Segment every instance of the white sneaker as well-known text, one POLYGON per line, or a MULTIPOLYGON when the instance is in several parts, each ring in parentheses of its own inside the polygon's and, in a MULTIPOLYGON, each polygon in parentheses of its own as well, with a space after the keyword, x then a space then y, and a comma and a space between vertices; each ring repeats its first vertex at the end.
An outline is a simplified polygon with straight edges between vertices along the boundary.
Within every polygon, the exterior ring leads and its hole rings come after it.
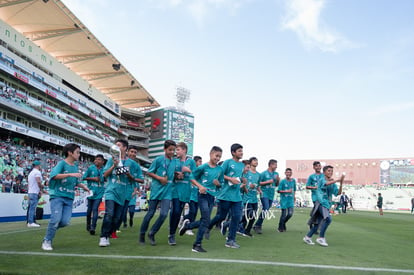
POLYGON ((40 225, 36 223, 29 223, 28 222, 27 227, 40 227, 40 225))
POLYGON ((312 245, 316 244, 311 240, 313 239, 307 236, 306 235, 303 239, 303 241, 307 244, 312 245))
POLYGON ((194 234, 192 230, 190 229, 188 230, 186 230, 185 234, 188 235, 193 236, 194 234))
POLYGON ((51 246, 51 241, 49 240, 43 240, 42 245, 42 247, 41 248, 46 251, 52 251, 53 249, 52 244, 51 246))
POLYGON ((326 238, 317 238, 316 241, 319 245, 326 247, 328 246, 328 244, 325 239, 326 238))
POLYGON ((110 245, 109 238, 105 237, 101 237, 99 242, 99 246, 101 247, 105 247, 110 245))

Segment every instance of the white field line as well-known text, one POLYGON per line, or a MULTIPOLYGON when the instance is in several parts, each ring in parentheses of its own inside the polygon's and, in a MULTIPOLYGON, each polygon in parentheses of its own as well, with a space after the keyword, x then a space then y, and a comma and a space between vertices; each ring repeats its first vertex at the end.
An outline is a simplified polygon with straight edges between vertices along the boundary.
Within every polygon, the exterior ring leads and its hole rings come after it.
POLYGON ((115 255, 82 254, 62 253, 31 252, 5 251, 0 251, 0 254, 11 255, 21 255, 57 257, 101 258, 108 259, 134 259, 157 260, 182 261, 208 262, 219 263, 231 263, 244 264, 259 265, 282 266, 301 268, 331 269, 336 270, 349 270, 354 271, 377 272, 414 273, 414 270, 402 269, 380 268, 361 267, 345 266, 336 266, 312 264, 305 264, 291 263, 277 262, 255 261, 247 260, 225 259, 199 258, 177 257, 146 256, 137 256, 115 255))

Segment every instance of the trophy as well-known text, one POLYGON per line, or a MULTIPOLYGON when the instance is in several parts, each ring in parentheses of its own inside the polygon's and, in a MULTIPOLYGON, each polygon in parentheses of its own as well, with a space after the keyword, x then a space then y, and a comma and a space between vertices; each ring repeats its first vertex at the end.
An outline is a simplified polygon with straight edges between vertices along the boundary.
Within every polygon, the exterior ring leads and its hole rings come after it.
POLYGON ((129 171, 129 167, 123 166, 122 161, 121 153, 120 149, 117 145, 113 145, 110 149, 110 153, 114 161, 117 160, 119 161, 117 167, 115 168, 115 172, 119 180, 119 175, 127 173, 129 171))

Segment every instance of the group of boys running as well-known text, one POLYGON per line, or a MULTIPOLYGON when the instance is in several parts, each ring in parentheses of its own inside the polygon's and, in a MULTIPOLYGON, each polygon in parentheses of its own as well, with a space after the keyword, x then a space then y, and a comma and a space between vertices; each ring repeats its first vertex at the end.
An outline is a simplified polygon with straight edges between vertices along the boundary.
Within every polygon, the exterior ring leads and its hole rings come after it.
MULTIPOLYGON (((285 169, 285 178, 281 181, 276 170, 278 161, 271 159, 268 163, 268 169, 261 173, 255 171, 259 161, 254 157, 243 161, 243 146, 237 143, 232 145, 230 149, 232 157, 221 163, 222 149, 214 145, 209 153, 210 160, 202 165, 201 157, 187 158, 187 146, 184 142, 177 143, 168 139, 164 143, 164 154, 155 159, 148 170, 147 175, 152 178, 150 197, 148 199, 148 210, 141 224, 138 243, 145 244, 147 237, 151 245, 156 245, 155 237, 170 212, 168 244, 172 246, 176 245, 175 235, 192 234, 192 229, 198 228, 192 251, 197 252, 207 252, 202 246, 203 238, 208 239, 210 230, 215 226, 219 225, 223 236, 228 232, 224 247, 235 248, 240 247, 236 240, 237 232, 246 236, 252 236, 251 230, 258 234, 262 234, 262 225, 269 213, 276 190, 280 194, 281 214, 277 230, 285 233, 287 221, 292 217, 295 199, 296 184, 290 168, 285 169), (152 218, 159 207, 159 214, 155 222, 149 227, 152 218), (189 212, 183 219, 182 214, 187 202, 189 206, 189 212), (258 194, 260 194, 262 209, 258 216, 258 194), (211 219, 212 209, 217 204, 217 214, 211 219), (201 220, 195 220, 197 209, 200 209, 201 220)), ((134 197, 138 194, 139 184, 143 182, 143 175, 140 167, 134 160, 138 149, 132 146, 128 147, 128 141, 118 140, 115 144, 120 148, 120 158, 110 157, 103 168, 103 155, 96 156, 95 162, 82 177, 87 182, 87 186, 80 184, 81 175, 75 172, 74 163, 79 157, 79 148, 66 150, 67 159, 61 161, 71 169, 54 168, 51 178, 55 183, 50 196, 51 201, 62 197, 73 200, 71 189, 78 185, 92 194, 88 199, 87 228, 91 235, 95 234, 99 203, 105 196, 105 212, 98 246, 105 247, 110 245, 109 237, 116 238, 116 232, 120 226, 131 201, 135 204, 134 197), (53 189, 61 190, 69 180, 71 186, 64 189, 69 194, 57 193, 53 189), (69 170, 74 172, 68 174, 69 170)), ((323 177, 315 161, 315 173, 309 177, 307 188, 311 190, 314 207, 310 221, 310 230, 303 240, 308 244, 313 244, 311 237, 320 226, 321 233, 316 242, 327 247, 324 234, 331 221, 329 211, 331 196, 341 192, 343 177, 339 180, 332 180, 332 166, 325 166, 323 177), (339 191, 334 183, 341 182, 339 191)), ((59 206, 53 209, 48 231, 42 244, 43 250, 52 250, 52 240, 57 229, 69 223, 68 210, 59 206)))

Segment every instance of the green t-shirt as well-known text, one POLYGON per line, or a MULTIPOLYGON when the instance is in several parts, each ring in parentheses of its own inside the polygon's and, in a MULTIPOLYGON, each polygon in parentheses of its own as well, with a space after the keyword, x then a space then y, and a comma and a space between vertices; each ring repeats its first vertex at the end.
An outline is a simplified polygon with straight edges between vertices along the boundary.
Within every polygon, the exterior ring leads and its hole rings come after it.
POLYGON ((294 196, 296 189, 296 183, 295 179, 291 178, 289 181, 286 179, 281 180, 278 187, 278 191, 292 190, 292 192, 290 193, 279 193, 280 195, 280 203, 281 209, 293 208, 294 206, 294 196))
MULTIPOLYGON (((221 183, 219 184, 223 184, 224 180, 224 175, 223 170, 221 166, 211 167, 208 163, 204 163, 195 169, 192 174, 192 179, 194 179, 200 184, 207 189, 207 193, 213 196, 217 196, 218 188, 214 185, 213 181, 216 179, 221 183)), ((196 187, 197 188, 197 192, 198 192, 198 188, 196 187)))
MULTIPOLYGON (((318 187, 319 183, 319 182, 324 176, 325 175, 321 173, 317 174, 315 173, 311 175, 310 175, 307 181, 306 186, 315 187, 315 186, 318 187)), ((316 189, 310 189, 311 191, 312 202, 318 201, 318 195, 321 193, 316 189)))
MULTIPOLYGON (((105 195, 105 200, 111 200, 115 201, 118 205, 124 205, 125 201, 130 199, 132 193, 131 188, 136 185, 135 181, 129 179, 129 178, 126 174, 116 175, 116 168, 114 168, 111 174, 107 178, 107 183, 104 195, 105 195)), ((122 160, 123 166, 129 167, 129 171, 131 175, 135 178, 140 168, 138 164, 134 160, 128 159, 124 159, 126 160, 122 160)), ((104 173, 113 165, 113 161, 112 157, 108 159, 107 163, 104 168, 104 173)))
MULTIPOLYGON (((172 198, 177 198, 181 201, 184 202, 188 202, 190 201, 191 191, 191 184, 190 179, 191 173, 187 172, 184 173, 184 178, 181 180, 175 180, 173 181, 172 190, 172 198)), ((196 168, 196 164, 194 160, 190 158, 188 158, 184 161, 180 161, 182 160, 176 159, 175 165, 176 163, 175 171, 177 172, 181 172, 184 166, 188 167, 193 172, 196 168)))
MULTIPOLYGON (((224 179, 221 190, 217 197, 220 201, 221 200, 236 202, 242 201, 240 189, 240 184, 234 184, 224 179)), ((233 159, 229 159, 224 161, 222 165, 224 175, 230 177, 234 177, 239 178, 241 183, 244 166, 243 162, 237 162, 233 159)))
POLYGON ((68 164, 65 160, 61 160, 52 170, 50 174, 49 189, 50 200, 57 197, 63 197, 71 199, 74 199, 75 195, 75 187, 79 182, 78 178, 74 177, 68 177, 63 179, 57 180, 53 178, 57 175, 62 174, 79 173, 77 162, 73 165, 68 164))
POLYGON ((159 176, 163 177, 167 176, 168 181, 165 185, 160 183, 157 179, 152 178, 151 189, 151 195, 150 199, 153 200, 172 199, 172 187, 174 176, 175 169, 176 165, 175 166, 176 159, 169 159, 164 156, 160 156, 155 159, 148 170, 149 173, 153 173, 159 176))
POLYGON ((322 206, 328 209, 330 209, 330 208, 333 203, 332 198, 333 196, 337 196, 339 190, 336 184, 335 183, 328 185, 326 185, 327 181, 324 175, 319 182, 319 186, 318 191, 321 193, 316 196, 318 196, 318 200, 322 206))
POLYGON ((257 172, 253 173, 252 171, 248 171, 245 177, 247 179, 247 183, 246 187, 248 191, 248 192, 243 195, 243 202, 246 203, 256 203, 258 202, 257 195, 257 190, 259 186, 260 174, 261 173, 257 172), (252 189, 251 185, 255 185, 252 189))
POLYGON ((89 197, 88 199, 94 200, 103 198, 104 193, 105 189, 104 184, 105 186, 105 180, 103 174, 103 168, 98 169, 95 165, 91 165, 84 174, 82 178, 84 180, 87 178, 94 177, 98 177, 100 178, 100 182, 93 181, 91 180, 87 180, 87 185, 89 189, 93 192, 93 196, 89 197))
POLYGON ((275 200, 274 199, 276 184, 276 179, 279 174, 276 172, 270 172, 269 170, 265 170, 267 171, 262 172, 260 176, 260 182, 263 182, 273 179, 273 182, 269 184, 263 185, 261 185, 262 195, 262 197, 267 198, 271 200, 275 200))

